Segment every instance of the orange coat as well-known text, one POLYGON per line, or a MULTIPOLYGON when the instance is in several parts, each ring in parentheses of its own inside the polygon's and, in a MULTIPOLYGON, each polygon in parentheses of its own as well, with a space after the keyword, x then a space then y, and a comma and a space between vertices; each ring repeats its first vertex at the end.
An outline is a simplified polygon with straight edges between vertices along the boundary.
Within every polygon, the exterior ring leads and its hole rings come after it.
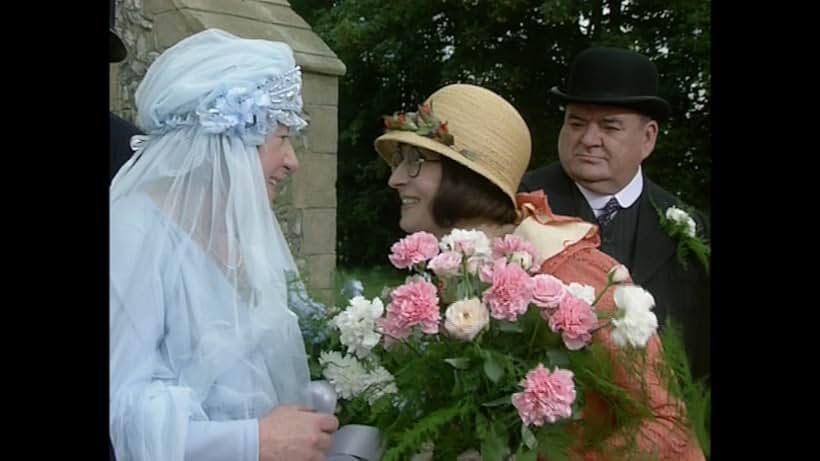
MULTIPOLYGON (((653 334, 646 347, 647 365, 643 374, 639 379, 628 375, 622 366, 615 363, 613 368, 615 381, 637 398, 641 388, 640 379, 645 385, 649 400, 648 405, 655 417, 644 422, 639 429, 637 440, 640 451, 655 459, 683 461, 704 460, 704 455, 694 434, 684 423, 685 410, 682 403, 672 398, 655 371, 655 366, 661 359, 661 344, 658 334, 653 334)), ((544 261, 539 272, 550 274, 567 284, 575 282, 595 287, 597 292, 606 285, 609 270, 619 263, 598 249, 601 242, 596 227, 576 218, 554 215, 550 209, 542 190, 531 193, 518 193, 517 202, 524 218, 531 217, 544 226, 533 231, 531 225, 528 237, 532 242, 534 236, 545 239, 559 235, 566 240, 567 230, 553 232, 552 227, 584 225, 589 227, 578 227, 579 240, 566 242, 564 248, 544 261)), ((594 394, 588 394, 582 412, 586 421, 597 424, 611 422, 611 416, 605 402, 594 394)), ((602 344, 614 359, 618 350, 610 336, 610 327, 597 329, 593 336, 593 341, 602 344)), ((610 288, 596 306, 597 312, 611 312, 615 310, 614 291, 610 288)), ((583 449, 573 454, 572 459, 589 460, 607 460, 612 458, 597 451, 583 449)), ((604 442, 607 447, 618 447, 623 445, 623 438, 616 433, 604 442)))

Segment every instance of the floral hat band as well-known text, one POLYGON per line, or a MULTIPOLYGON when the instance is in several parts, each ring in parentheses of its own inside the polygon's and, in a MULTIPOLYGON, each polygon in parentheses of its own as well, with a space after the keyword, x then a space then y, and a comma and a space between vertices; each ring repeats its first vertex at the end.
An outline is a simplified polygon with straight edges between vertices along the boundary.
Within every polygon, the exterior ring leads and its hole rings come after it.
POLYGON ((441 121, 432 113, 432 102, 420 105, 417 112, 397 112, 390 116, 383 116, 385 128, 385 132, 397 130, 413 132, 420 136, 424 136, 437 141, 447 146, 454 146, 454 137, 449 133, 446 121, 441 121))

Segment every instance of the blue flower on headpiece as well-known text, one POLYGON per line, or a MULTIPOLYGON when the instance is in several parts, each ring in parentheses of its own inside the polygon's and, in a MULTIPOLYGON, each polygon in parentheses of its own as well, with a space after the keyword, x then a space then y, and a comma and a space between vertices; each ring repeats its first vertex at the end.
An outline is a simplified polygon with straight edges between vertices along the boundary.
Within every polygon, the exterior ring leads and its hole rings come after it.
POLYGON ((181 126, 189 126, 198 123, 209 133, 218 134, 223 133, 240 137, 247 142, 260 143, 278 122, 296 131, 306 127, 307 122, 298 115, 302 108, 302 99, 299 92, 301 85, 301 69, 297 67, 291 71, 262 82, 255 88, 233 87, 215 98, 206 98, 196 111, 186 114, 175 114, 159 124, 161 132, 166 132, 181 126))

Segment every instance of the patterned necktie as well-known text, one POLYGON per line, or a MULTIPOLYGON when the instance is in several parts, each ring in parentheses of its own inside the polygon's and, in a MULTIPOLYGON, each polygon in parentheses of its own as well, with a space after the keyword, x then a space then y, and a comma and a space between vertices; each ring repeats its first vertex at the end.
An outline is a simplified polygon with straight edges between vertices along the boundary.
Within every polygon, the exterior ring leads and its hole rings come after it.
POLYGON ((621 209, 621 207, 618 203, 615 197, 612 197, 606 204, 603 209, 601 214, 597 218, 599 224, 602 228, 611 222, 613 218, 615 213, 621 209))

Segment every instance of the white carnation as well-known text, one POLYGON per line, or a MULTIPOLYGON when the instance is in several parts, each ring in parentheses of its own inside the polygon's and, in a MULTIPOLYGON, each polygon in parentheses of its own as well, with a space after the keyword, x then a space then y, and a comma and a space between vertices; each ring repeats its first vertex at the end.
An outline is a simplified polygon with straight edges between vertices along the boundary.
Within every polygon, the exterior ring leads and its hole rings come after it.
POLYGON ((510 255, 509 262, 519 264, 525 271, 529 270, 533 264, 533 259, 532 255, 528 252, 524 251, 515 251, 510 255))
POLYGON ((652 311, 633 311, 622 318, 611 320, 614 327, 611 336, 613 341, 617 346, 622 348, 628 345, 634 347, 645 347, 649 339, 657 329, 657 319, 655 315, 652 311))
POLYGON ((350 355, 343 356, 337 351, 321 352, 319 359, 319 363, 323 368, 323 375, 334 387, 340 398, 347 399, 351 399, 359 395, 366 387, 367 383, 368 373, 360 362, 350 355))
POLYGON ((340 329, 340 342, 346 346, 349 352, 360 358, 366 357, 381 338, 381 334, 377 332, 375 322, 384 312, 383 302, 378 298, 374 298, 372 302, 361 296, 352 297, 346 310, 334 317, 332 321, 340 329))
POLYGON ((626 285, 624 286, 619 286, 615 289, 614 300, 617 307, 623 310, 628 314, 633 311, 650 311, 655 305, 654 297, 647 290, 635 285, 626 285))
POLYGON ((380 398, 385 395, 396 394, 398 391, 393 375, 383 367, 379 366, 368 374, 365 380, 367 400, 370 405, 380 398))
POLYGON ((591 306, 594 301, 596 296, 594 287, 587 285, 572 282, 567 286, 567 290, 571 295, 584 301, 591 306))
POLYGON ((672 206, 667 209, 665 214, 666 218, 678 224, 684 224, 687 230, 687 234, 691 237, 695 237, 696 231, 696 223, 690 215, 684 211, 674 206, 672 206))
POLYGON ((630 286, 620 286, 616 288, 614 296, 615 303, 619 310, 620 315, 612 320, 614 328, 611 336, 615 344, 619 347, 624 347, 628 345, 634 347, 645 347, 647 342, 657 329, 658 325, 657 318, 652 309, 655 304, 653 296, 647 291, 640 287, 632 285, 630 286))
POLYGON ((490 239, 481 231, 477 230, 469 230, 455 229, 441 239, 440 245, 441 251, 457 251, 468 257, 475 255, 489 258, 491 255, 490 239))

